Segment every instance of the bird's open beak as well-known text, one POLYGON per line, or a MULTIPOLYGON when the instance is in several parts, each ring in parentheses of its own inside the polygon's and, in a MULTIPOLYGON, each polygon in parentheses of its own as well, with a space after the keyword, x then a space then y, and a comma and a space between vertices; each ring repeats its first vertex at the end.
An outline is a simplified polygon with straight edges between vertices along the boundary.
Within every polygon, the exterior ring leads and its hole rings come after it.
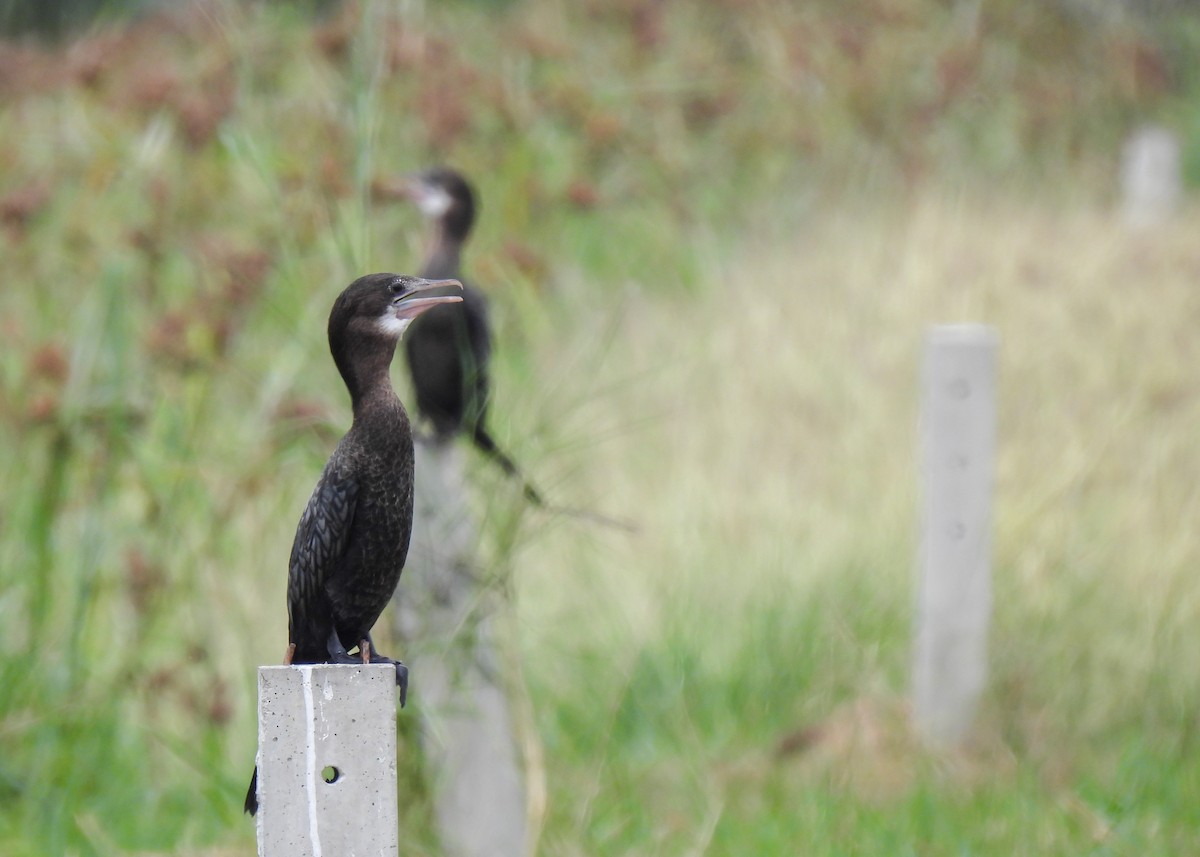
POLYGON ((444 188, 430 183, 420 174, 413 174, 403 177, 397 184, 398 196, 414 204, 427 220, 439 220, 453 207, 454 201, 444 188))
POLYGON ((410 174, 402 176, 397 182, 395 186, 399 196, 412 201, 416 201, 420 199, 424 189, 424 185, 418 174, 410 174))
POLYGON ((423 179, 421 173, 410 173, 393 180, 388 186, 388 190, 394 199, 405 200, 420 207, 423 201, 427 200, 431 194, 431 189, 423 179))
POLYGON ((462 289, 462 284, 456 279, 440 279, 436 280, 420 279, 414 281, 411 285, 393 299, 392 304, 397 318, 412 320, 425 311, 437 305, 461 302, 462 296, 452 294, 421 297, 414 296, 433 289, 448 288, 462 289))

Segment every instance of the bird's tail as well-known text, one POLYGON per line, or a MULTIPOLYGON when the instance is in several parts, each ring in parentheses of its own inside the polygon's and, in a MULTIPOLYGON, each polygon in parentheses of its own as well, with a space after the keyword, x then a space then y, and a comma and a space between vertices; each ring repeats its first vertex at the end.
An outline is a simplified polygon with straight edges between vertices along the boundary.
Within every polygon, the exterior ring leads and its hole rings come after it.
POLYGON ((472 439, 477 448, 494 460, 508 476, 520 480, 523 485, 523 492, 527 500, 537 506, 543 508, 547 505, 543 496, 526 477, 510 456, 501 450, 480 420, 473 429, 472 439))
POLYGON ((524 495, 530 503, 548 512, 564 515, 631 532, 637 532, 637 525, 626 520, 611 517, 594 512, 549 503, 527 478, 511 458, 500 449, 481 422, 473 429, 472 438, 475 445, 499 465, 507 475, 522 482, 524 495))
POLYGON ((245 798, 244 807, 244 812, 252 816, 256 815, 258 807, 257 792, 257 768, 256 766, 245 798))

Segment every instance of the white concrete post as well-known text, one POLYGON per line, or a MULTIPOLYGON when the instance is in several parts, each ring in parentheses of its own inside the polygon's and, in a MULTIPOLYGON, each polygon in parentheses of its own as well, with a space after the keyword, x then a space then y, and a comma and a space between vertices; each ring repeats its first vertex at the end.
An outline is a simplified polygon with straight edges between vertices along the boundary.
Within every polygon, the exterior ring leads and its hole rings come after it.
POLYGON ((913 686, 913 710, 917 732, 930 744, 946 746, 961 742, 969 730, 987 675, 987 637, 991 606, 991 516, 996 430, 996 370, 998 338, 993 328, 978 324, 933 327, 928 335, 924 357, 921 423, 922 525, 913 686))
POLYGON ((1166 128, 1146 124, 1129 135, 1123 150, 1121 164, 1121 183, 1123 216, 1127 225, 1136 229, 1148 229, 1159 225, 1166 221, 1178 210, 1183 194, 1182 146, 1177 136, 1166 128))
POLYGON ((420 738, 435 812, 434 816, 444 857, 523 857, 531 849, 524 770, 493 623, 494 599, 477 571, 477 531, 470 507, 461 444, 417 443, 413 536, 404 577, 395 597, 394 623, 413 677, 412 707, 421 724, 420 738))
POLYGON ((374 665, 330 665, 268 666, 259 668, 259 745, 258 756, 259 810, 256 818, 259 857, 340 857, 398 855, 398 820, 396 770, 396 673, 392 665, 374 665))

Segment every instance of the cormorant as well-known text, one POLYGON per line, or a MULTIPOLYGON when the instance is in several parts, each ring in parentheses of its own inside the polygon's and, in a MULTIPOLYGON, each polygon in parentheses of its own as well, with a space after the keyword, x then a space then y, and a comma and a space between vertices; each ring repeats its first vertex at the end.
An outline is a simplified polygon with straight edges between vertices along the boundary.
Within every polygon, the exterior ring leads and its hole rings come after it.
MULTIPOLYGON (((406 699, 408 668, 374 651, 370 631, 393 594, 405 563, 412 529, 414 453, 409 419, 390 382, 389 369, 398 341, 414 319, 435 307, 460 302, 460 296, 426 292, 461 285, 453 279, 426 279, 380 272, 357 279, 336 298, 328 322, 329 349, 352 398, 353 424, 330 456, 298 525, 289 562, 288 588, 289 645, 285 663, 394 663, 402 707, 406 699)), ((245 811, 253 816, 257 807, 257 768, 245 800, 245 811)))
POLYGON ((448 168, 432 168, 413 177, 404 186, 404 193, 434 225, 432 244, 420 274, 430 278, 452 277, 463 282, 461 304, 436 308, 414 323, 405 341, 405 353, 415 393, 418 413, 432 424, 436 439, 444 443, 460 433, 467 433, 476 447, 494 460, 509 476, 522 480, 527 500, 544 507, 545 501, 512 460, 496 443, 485 426, 488 402, 491 335, 486 298, 460 275, 461 255, 475 220, 476 196, 465 177, 448 168))

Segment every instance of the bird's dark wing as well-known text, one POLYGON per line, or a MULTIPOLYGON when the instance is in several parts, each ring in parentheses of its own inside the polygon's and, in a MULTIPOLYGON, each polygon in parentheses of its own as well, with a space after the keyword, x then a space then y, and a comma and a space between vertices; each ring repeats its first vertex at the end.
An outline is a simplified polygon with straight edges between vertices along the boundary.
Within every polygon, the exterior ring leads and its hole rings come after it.
POLYGON ((353 524, 358 490, 357 482, 338 467, 336 452, 317 484, 298 525, 289 562, 288 595, 289 619, 292 641, 297 644, 298 652, 315 646, 323 650, 330 627, 325 583, 346 550, 353 524))
POLYGON ((491 352, 491 331, 490 312, 487 299, 478 289, 467 287, 462 291, 463 303, 463 311, 466 321, 466 332, 473 356, 478 365, 486 368, 491 352))
POLYGON ((466 400, 464 418, 469 434, 485 424, 489 393, 489 364, 492 346, 489 313, 487 302, 483 294, 473 289, 464 289, 462 311, 463 328, 459 330, 458 343, 463 370, 464 395, 466 400))
POLYGON ((431 309, 414 322, 403 339, 420 415, 431 421, 439 436, 451 436, 460 430, 465 408, 463 389, 463 369, 455 334, 460 323, 454 312, 456 305, 448 305, 431 309))

